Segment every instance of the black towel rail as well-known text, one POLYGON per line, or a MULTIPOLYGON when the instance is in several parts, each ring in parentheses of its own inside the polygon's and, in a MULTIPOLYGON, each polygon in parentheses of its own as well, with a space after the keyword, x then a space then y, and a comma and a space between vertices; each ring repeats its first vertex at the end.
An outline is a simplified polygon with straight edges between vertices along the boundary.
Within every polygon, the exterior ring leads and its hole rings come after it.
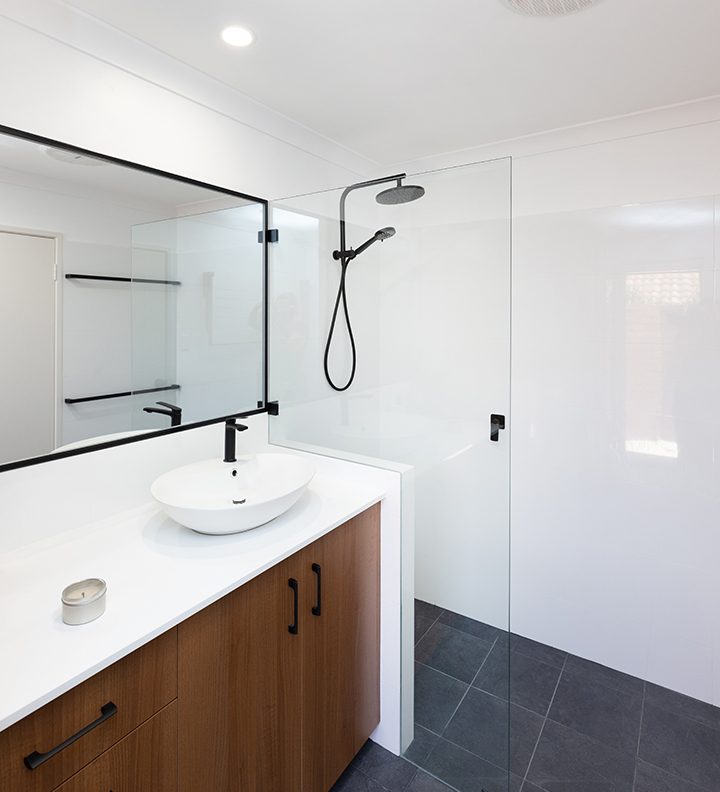
POLYGON ((78 398, 65 398, 64 401, 67 404, 75 404, 100 400, 131 396, 158 392, 162 391, 177 390, 181 387, 178 383, 166 386, 121 392, 78 398))
POLYGON ((176 285, 181 285, 181 282, 176 280, 170 280, 154 279, 134 277, 110 276, 73 273, 67 273, 65 276, 66 279, 76 279, 100 281, 149 283, 155 284, 176 285))

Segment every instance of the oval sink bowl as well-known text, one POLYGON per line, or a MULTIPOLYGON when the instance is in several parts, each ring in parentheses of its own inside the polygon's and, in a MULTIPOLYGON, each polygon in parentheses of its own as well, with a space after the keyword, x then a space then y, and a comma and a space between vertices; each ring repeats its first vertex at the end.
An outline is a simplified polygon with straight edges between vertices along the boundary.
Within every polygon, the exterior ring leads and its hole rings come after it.
POLYGON ((315 473, 313 465, 304 458, 288 454, 260 454, 239 458, 235 463, 226 463, 218 459, 207 460, 178 468, 161 476, 152 484, 151 493, 167 514, 182 525, 204 534, 230 534, 246 531, 269 522, 291 508, 301 496, 315 473))

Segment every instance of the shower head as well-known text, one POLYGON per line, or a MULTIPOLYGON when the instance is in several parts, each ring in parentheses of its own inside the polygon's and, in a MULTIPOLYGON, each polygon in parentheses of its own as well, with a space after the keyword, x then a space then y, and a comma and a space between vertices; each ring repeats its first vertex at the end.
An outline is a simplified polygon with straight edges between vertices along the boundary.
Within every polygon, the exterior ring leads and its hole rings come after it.
POLYGON ((343 253, 341 250, 335 250, 332 257, 336 260, 342 260, 347 263, 355 258, 362 253, 373 244, 378 241, 383 241, 395 235, 396 231, 394 227, 385 227, 375 232, 375 234, 362 244, 355 249, 351 249, 343 253))
POLYGON ((376 202, 385 205, 394 205, 406 203, 419 199, 426 193, 422 186, 414 185, 402 185, 402 179, 398 179, 396 186, 382 191, 376 195, 376 202))

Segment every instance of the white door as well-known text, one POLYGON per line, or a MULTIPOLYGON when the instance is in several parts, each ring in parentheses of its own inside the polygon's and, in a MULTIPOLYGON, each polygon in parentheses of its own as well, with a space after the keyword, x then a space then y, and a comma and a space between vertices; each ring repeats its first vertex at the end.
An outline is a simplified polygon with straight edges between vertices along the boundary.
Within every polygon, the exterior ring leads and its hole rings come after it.
POLYGON ((54 449, 55 430, 55 239, 16 233, 0 232, 0 380, 0 464, 27 457, 48 453, 54 449))

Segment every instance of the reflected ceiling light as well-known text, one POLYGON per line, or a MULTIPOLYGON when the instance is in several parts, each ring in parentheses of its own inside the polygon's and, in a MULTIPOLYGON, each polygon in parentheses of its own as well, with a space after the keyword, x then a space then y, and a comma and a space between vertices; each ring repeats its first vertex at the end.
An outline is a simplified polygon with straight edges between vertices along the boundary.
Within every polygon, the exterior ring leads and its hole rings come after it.
POLYGON ((552 17, 563 16, 587 9, 601 1, 602 0, 500 0, 502 3, 513 11, 522 15, 536 17, 552 17))
POLYGON ((94 167, 107 165, 106 161, 91 156, 68 150, 50 147, 40 147, 50 158, 67 164, 94 167))
POLYGON ((245 47, 251 44, 254 40, 254 34, 249 30, 240 26, 229 26, 222 30, 221 37, 225 43, 231 46, 238 47, 245 47))

